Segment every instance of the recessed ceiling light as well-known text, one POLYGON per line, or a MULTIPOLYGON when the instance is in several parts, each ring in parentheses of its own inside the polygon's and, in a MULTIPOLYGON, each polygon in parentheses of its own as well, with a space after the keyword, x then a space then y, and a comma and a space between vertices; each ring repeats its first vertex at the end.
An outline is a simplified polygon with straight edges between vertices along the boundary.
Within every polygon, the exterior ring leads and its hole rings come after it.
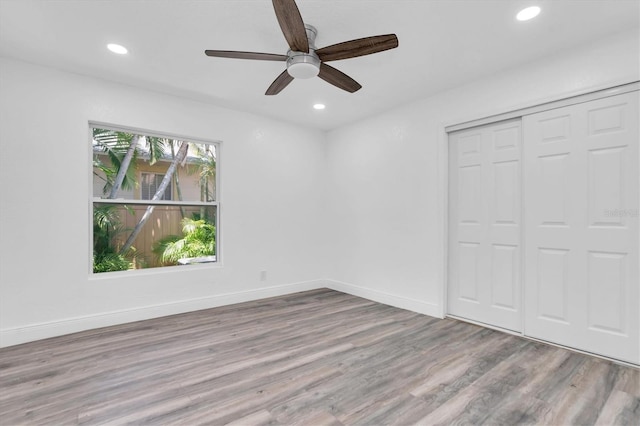
POLYGON ((107 45, 107 47, 110 51, 114 53, 123 55, 128 53, 128 49, 123 46, 118 44, 111 43, 107 45))
POLYGON ((324 104, 318 103, 313 105, 313 108, 317 110, 321 110, 325 109, 326 106, 324 104))
POLYGON ((541 10, 540 7, 536 6, 532 6, 526 8, 522 10, 516 15, 516 19, 520 21, 526 21, 531 19, 535 17, 539 14, 541 10))

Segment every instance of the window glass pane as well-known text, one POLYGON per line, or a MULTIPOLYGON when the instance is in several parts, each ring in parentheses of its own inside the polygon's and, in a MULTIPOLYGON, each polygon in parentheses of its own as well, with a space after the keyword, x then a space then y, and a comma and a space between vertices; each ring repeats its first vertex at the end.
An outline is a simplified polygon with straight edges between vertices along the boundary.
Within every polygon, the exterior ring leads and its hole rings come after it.
POLYGON ((108 204, 96 202, 93 206, 94 226, 93 233, 94 253, 93 272, 104 272, 133 269, 150 268, 165 266, 181 266, 200 263, 216 262, 216 223, 217 207, 213 205, 205 206, 161 206, 108 204))
POLYGON ((159 199, 190 202, 197 201, 207 202, 216 201, 216 176, 217 154, 215 145, 167 138, 154 137, 104 129, 93 128, 93 196, 97 198, 114 199, 151 200, 155 195, 159 199))

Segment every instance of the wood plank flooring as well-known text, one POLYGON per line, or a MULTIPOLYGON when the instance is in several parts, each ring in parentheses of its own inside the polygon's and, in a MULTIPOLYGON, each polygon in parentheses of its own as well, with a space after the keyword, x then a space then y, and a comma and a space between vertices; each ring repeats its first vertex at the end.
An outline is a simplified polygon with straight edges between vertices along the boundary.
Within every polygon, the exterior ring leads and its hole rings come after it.
POLYGON ((0 349, 0 425, 148 424, 153 425, 396 425, 477 424, 500 425, 532 424, 565 425, 640 425, 640 370, 450 319, 439 320, 330 290, 323 289, 100 329, 0 349))

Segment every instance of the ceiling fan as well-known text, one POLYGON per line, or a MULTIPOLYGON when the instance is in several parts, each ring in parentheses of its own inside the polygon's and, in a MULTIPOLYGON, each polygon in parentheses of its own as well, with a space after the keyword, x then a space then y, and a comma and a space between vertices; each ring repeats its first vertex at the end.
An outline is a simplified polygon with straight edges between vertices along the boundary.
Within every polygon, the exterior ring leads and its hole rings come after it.
POLYGON ((317 76, 329 83, 339 88, 351 93, 359 90, 362 86, 350 77, 338 70, 326 64, 326 62, 367 55, 391 49, 398 47, 398 40, 395 34, 373 36, 344 42, 317 49, 315 45, 316 29, 312 26, 304 23, 294 0, 272 0, 276 16, 285 38, 290 48, 286 55, 265 53, 217 50, 205 50, 206 56, 286 62, 287 67, 274 81, 266 91, 265 95, 276 95, 296 78, 306 79, 317 76))

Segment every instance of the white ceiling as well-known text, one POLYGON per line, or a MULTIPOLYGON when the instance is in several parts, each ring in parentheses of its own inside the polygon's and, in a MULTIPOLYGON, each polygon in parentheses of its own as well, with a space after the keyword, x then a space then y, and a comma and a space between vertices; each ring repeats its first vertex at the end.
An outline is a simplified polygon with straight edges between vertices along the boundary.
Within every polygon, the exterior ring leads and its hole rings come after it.
POLYGON ((363 85, 360 91, 351 95, 318 79, 294 81, 277 96, 264 96, 265 90, 284 68, 285 63, 206 57, 204 49, 236 50, 286 54, 287 46, 269 0, 0 0, 0 55, 169 93, 322 129, 329 129, 542 57, 622 31, 640 27, 640 0, 628 0, 297 0, 304 21, 318 28, 317 47, 372 35, 397 33, 400 47, 391 51, 330 63, 363 85), (543 11, 537 19, 523 23, 515 20, 516 11, 533 4, 541 5, 543 11), (130 54, 123 56, 113 55, 104 47, 110 41, 129 47, 130 54), (317 102, 326 103, 327 109, 319 112, 310 107, 317 102))

